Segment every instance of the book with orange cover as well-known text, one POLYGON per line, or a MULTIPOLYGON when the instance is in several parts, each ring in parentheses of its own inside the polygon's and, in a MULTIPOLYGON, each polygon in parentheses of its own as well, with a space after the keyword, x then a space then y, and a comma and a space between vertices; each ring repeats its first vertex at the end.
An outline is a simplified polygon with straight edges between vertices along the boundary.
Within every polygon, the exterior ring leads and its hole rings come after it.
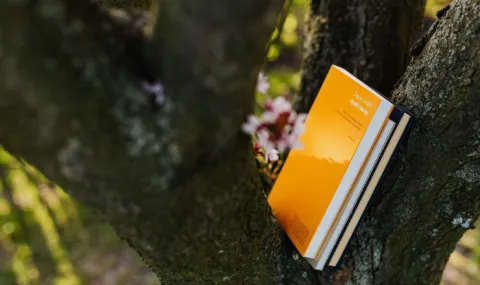
POLYGON ((306 119, 304 132, 299 139, 303 145, 303 149, 295 149, 291 151, 268 197, 268 201, 276 218, 302 256, 313 260, 324 243, 347 199, 385 125, 394 105, 342 68, 332 65, 306 119))

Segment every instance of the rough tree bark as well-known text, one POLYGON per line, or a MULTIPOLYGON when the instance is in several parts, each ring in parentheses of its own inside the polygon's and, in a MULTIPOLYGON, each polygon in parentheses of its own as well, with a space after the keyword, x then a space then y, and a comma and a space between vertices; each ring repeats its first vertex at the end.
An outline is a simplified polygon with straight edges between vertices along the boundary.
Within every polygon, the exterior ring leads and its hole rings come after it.
POLYGON ((350 1, 344 0, 312 0, 304 45, 304 57, 302 69, 301 91, 295 101, 297 110, 304 112, 308 111, 326 75, 331 64, 336 64, 345 68, 365 82, 383 94, 389 95, 394 85, 404 72, 409 60, 408 51, 411 46, 414 33, 420 27, 426 0, 409 0, 405 1, 385 0, 350 1))
POLYGON ((276 280, 299 284, 305 279, 303 261, 287 265, 286 257, 278 254, 285 246, 278 227, 271 216, 258 179, 248 137, 242 134, 239 127, 252 106, 255 81, 265 55, 265 47, 283 5, 283 1, 201 1, 180 0, 163 1, 154 40, 146 49, 158 48, 150 62, 160 63, 150 68, 141 55, 142 42, 131 25, 119 26, 93 1, 62 0, 36 1, 0 1, 0 95, 0 142, 8 150, 35 165, 48 177, 58 183, 82 203, 99 211, 148 263, 165 284, 205 284, 223 281, 231 284, 246 283, 267 284, 276 280), (154 79, 151 69, 161 73, 167 99, 163 106, 154 106, 147 93, 142 90, 141 81, 154 79))
POLYGON ((413 62, 394 92, 394 98, 418 116, 410 140, 387 177, 368 216, 357 232, 340 269, 317 274, 296 254, 271 216, 256 173, 247 138, 239 133, 239 126, 251 108, 255 78, 265 54, 264 48, 282 5, 282 1, 207 1, 179 0, 163 1, 152 44, 147 43, 147 48, 155 51, 152 68, 142 59, 142 42, 131 26, 119 26, 90 1, 63 0, 35 1, 0 1, 0 143, 16 155, 24 158, 86 205, 99 211, 147 262, 165 284, 319 284, 322 277, 340 285, 349 280, 350 284, 431 284, 439 280, 440 272, 454 245, 465 229, 450 223, 457 214, 465 218, 477 218, 480 203, 474 199, 480 182, 478 138, 479 130, 480 3, 472 0, 457 0, 440 24, 438 30, 420 57, 413 62), (168 101, 162 106, 153 106, 140 86, 145 76, 154 78, 161 73, 168 101))
POLYGON ((367 216, 356 233, 340 269, 327 271, 323 274, 329 277, 333 284, 343 284, 347 279, 352 284, 438 284, 444 267, 457 242, 466 229, 451 222, 457 217, 476 220, 480 212, 480 204, 477 198, 480 185, 480 155, 479 150, 480 128, 480 85, 478 81, 480 74, 480 5, 478 1, 458 0, 440 22, 436 32, 419 57, 414 60, 393 91, 392 99, 416 115, 415 124, 408 141, 380 189, 367 216))

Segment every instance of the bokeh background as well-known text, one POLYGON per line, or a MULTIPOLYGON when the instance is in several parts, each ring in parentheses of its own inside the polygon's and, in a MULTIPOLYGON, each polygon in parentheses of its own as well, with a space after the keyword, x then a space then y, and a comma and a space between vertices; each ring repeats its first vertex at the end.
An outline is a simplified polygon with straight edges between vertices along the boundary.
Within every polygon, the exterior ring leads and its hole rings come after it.
MULTIPOLYGON (((116 236, 111 227, 77 204, 57 186, 50 183, 38 172, 26 163, 16 160, 7 151, 0 147, 0 285, 72 285, 83 284, 102 285, 106 284, 131 285, 135 284, 156 285, 161 284, 138 255, 116 236)), ((301 48, 302 36, 306 19, 305 15, 308 7, 308 0, 293 0, 291 11, 287 17, 281 32, 277 31, 272 35, 272 44, 269 51, 266 70, 271 86, 270 92, 272 96, 285 96, 290 97, 297 92, 300 78, 301 48)), ((461 285, 480 284, 480 229, 468 230, 452 254, 444 272, 442 285, 461 285)), ((428 0, 425 13, 424 30, 432 23, 436 12, 451 1, 428 0)), ((264 99, 260 96, 256 99, 260 102, 264 99)))

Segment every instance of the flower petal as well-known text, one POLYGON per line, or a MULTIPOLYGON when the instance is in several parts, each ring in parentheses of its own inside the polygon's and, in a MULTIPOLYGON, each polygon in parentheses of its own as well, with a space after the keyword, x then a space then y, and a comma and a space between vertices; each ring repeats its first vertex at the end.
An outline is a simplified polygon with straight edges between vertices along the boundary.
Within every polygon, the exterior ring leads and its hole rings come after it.
POLYGON ((277 161, 279 158, 279 153, 276 149, 272 148, 267 150, 266 149, 265 157, 266 161, 277 161))
POLYGON ((261 117, 261 122, 265 124, 274 124, 277 119, 279 114, 274 112, 267 111, 263 113, 261 117))
POLYGON ((257 130, 260 124, 260 122, 257 117, 253 115, 249 115, 247 120, 248 121, 241 125, 242 129, 242 131, 247 134, 254 134, 257 130))
POLYGON ((262 129, 257 132, 258 140, 258 142, 257 142, 260 147, 266 150, 267 149, 273 148, 273 144, 270 141, 270 136, 268 132, 266 130, 262 129))
POLYGON ((282 113, 289 112, 293 109, 292 108, 291 102, 290 102, 283 97, 277 97, 273 100, 272 104, 273 108, 273 112, 278 113, 282 113))
POLYGON ((258 74, 257 83, 257 88, 256 86, 257 91, 263 94, 265 94, 268 90, 270 86, 268 79, 264 74, 265 73, 261 72, 258 74))

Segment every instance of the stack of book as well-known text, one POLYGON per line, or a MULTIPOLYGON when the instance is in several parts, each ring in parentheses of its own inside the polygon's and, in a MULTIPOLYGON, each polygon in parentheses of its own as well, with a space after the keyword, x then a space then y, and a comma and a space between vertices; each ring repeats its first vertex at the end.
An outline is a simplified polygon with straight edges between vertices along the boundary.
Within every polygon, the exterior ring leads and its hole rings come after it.
POLYGON ((349 241, 385 171, 412 121, 412 116, 376 92, 344 69, 332 65, 306 119, 304 132, 299 139, 304 148, 291 151, 268 197, 268 201, 276 218, 301 255, 307 259, 315 269, 322 270, 326 265, 337 266, 349 241))

